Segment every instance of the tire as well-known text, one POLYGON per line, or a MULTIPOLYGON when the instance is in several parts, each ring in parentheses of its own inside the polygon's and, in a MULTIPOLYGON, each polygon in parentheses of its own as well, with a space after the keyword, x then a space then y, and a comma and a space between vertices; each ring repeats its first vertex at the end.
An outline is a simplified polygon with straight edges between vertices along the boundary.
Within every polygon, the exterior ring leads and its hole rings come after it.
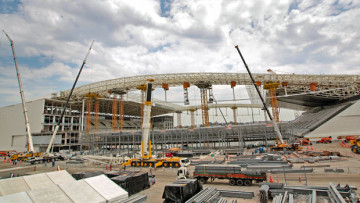
POLYGON ((244 181, 242 179, 238 179, 237 181, 236 179, 236 183, 239 187, 240 186, 244 185, 244 181))
POLYGON ((202 185, 205 184, 206 184, 207 180, 206 182, 206 178, 200 178, 199 181, 202 185))
POLYGON ((230 185, 232 186, 236 185, 236 180, 234 179, 230 179, 229 182, 230 185))
POLYGON ((244 181, 244 185, 247 186, 251 186, 252 184, 252 180, 247 179, 245 180, 244 181))

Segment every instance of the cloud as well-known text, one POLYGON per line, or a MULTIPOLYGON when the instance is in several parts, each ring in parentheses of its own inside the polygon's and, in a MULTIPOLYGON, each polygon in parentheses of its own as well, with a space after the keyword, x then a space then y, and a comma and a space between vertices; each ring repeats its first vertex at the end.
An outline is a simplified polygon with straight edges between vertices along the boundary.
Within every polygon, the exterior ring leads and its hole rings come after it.
MULTIPOLYGON (((246 72, 234 47, 238 44, 252 72, 264 72, 269 68, 285 73, 308 74, 338 74, 343 73, 360 74, 359 39, 360 27, 355 25, 360 16, 360 2, 347 0, 337 1, 313 1, 309 0, 275 1, 250 0, 246 1, 226 0, 201 0, 197 1, 185 0, 152 0, 130 1, 121 0, 57 1, 37 1, 26 0, 4 5, 0 11, 0 27, 6 30, 14 41, 24 85, 31 86, 25 94, 36 97, 41 95, 70 88, 81 65, 92 40, 95 42, 79 81, 79 85, 93 82, 135 75, 186 72, 246 72)), ((0 85, 1 90, 5 92, 17 91, 17 83, 12 60, 12 54, 7 39, 0 35, 0 79, 7 82, 0 85)), ((6 93, 0 104, 2 106, 18 102, 18 100, 6 93)))

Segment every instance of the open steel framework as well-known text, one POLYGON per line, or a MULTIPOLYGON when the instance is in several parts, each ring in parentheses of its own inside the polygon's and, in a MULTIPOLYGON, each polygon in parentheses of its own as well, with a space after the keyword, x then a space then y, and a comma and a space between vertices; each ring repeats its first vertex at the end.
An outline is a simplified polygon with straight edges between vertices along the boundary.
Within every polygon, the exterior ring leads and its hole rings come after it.
MULTIPOLYGON (((271 126, 267 126, 263 124, 240 125, 228 127, 221 126, 202 128, 196 128, 191 130, 187 129, 157 130, 153 130, 150 134, 154 152, 166 150, 171 147, 179 147, 182 149, 218 149, 241 148, 246 147, 244 142, 253 142, 260 141, 262 145, 267 145, 269 140, 274 141, 276 138, 276 134, 271 126)), ((82 143, 88 147, 90 154, 101 153, 99 154, 132 152, 137 151, 141 145, 141 131, 121 131, 123 132, 109 133, 96 133, 85 136, 82 137, 82 143)), ((285 139, 289 140, 293 140, 294 138, 291 133, 291 127, 289 127, 288 123, 279 123, 279 127, 285 139)))

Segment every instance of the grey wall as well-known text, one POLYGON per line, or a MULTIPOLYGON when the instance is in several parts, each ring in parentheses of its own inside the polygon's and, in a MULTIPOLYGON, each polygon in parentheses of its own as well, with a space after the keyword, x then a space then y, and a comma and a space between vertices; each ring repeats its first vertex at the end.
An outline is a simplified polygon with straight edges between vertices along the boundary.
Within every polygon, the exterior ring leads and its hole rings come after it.
MULTIPOLYGON (((22 104, 18 104, 14 105, 8 106, 0 108, 0 150, 9 150, 26 151, 26 131, 25 120, 23 112, 22 104)), ((41 99, 29 102, 26 102, 26 106, 28 114, 31 132, 34 133, 38 133, 41 131, 43 118, 43 111, 44 107, 45 99, 41 99)))

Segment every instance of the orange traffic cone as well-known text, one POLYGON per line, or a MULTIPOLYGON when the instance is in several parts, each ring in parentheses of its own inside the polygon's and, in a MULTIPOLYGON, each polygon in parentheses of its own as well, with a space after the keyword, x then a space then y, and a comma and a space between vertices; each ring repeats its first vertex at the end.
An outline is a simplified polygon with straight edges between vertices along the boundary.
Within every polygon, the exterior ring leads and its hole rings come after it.
POLYGON ((301 178, 299 176, 299 183, 301 183, 301 178))
POLYGON ((311 150, 314 150, 313 146, 312 145, 311 150))
POLYGON ((307 146, 307 150, 310 150, 310 148, 311 147, 307 146))
POLYGON ((272 183, 274 182, 273 179, 272 175, 270 173, 269 182, 272 183))

